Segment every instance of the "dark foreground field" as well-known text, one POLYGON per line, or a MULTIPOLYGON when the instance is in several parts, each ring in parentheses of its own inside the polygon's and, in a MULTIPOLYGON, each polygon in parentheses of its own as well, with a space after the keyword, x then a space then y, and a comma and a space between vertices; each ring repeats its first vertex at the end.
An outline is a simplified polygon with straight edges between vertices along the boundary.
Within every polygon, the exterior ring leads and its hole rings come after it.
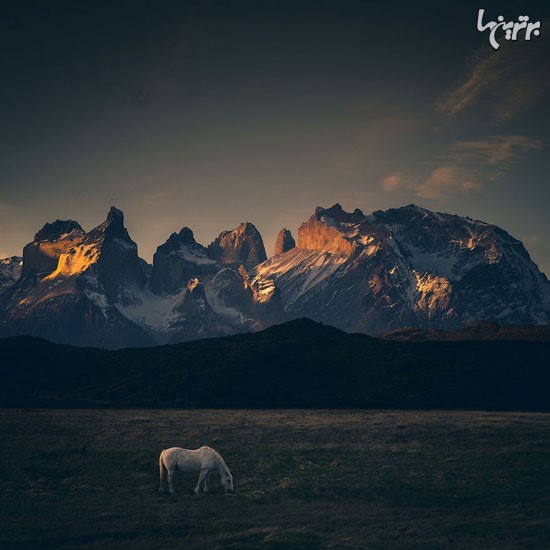
POLYGON ((435 412, 140 410, 1 410, 0 549, 9 548, 236 548, 550 548, 550 416, 546 414, 435 412), (225 497, 217 475, 211 480, 211 494, 192 497, 197 475, 176 475, 174 496, 159 494, 157 458, 161 449, 173 446, 196 447, 206 443, 221 451, 234 475, 236 495, 225 497))

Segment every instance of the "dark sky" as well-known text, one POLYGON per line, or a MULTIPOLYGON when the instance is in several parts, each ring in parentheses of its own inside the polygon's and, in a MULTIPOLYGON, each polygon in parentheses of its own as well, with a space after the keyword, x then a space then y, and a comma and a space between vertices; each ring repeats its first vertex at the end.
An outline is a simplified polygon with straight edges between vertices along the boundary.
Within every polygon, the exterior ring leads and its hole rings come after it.
POLYGON ((499 225, 524 242, 539 267, 550 275, 549 177, 549 2, 495 3, 459 2, 414 3, 323 1, 310 2, 58 1, 0 3, 0 257, 17 254, 47 220, 75 218, 88 230, 102 221, 112 203, 124 211, 129 231, 147 261, 170 233, 188 225, 205 246, 222 230, 236 227, 242 221, 252 221, 260 230, 271 254, 276 233, 284 226, 294 231, 317 207, 339 202, 347 209, 360 208, 366 212, 414 203, 433 210, 462 214, 499 225), (498 52, 490 47, 487 32, 476 31, 478 7, 485 7, 487 20, 516 20, 521 14, 542 22, 541 35, 530 40, 505 41, 501 32, 498 52))

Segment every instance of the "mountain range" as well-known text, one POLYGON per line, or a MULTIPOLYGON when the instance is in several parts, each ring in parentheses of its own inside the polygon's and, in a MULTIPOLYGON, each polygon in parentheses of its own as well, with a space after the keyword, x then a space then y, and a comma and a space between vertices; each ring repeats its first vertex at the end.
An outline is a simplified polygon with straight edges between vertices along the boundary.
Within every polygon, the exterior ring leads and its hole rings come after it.
POLYGON ((452 331, 483 321, 505 325, 548 325, 550 321, 550 283, 529 256, 522 243, 497 226, 465 217, 433 212, 413 205, 365 214, 360 210, 345 212, 338 203, 330 208, 317 208, 312 216, 299 227, 296 241, 288 229, 282 229, 276 239, 275 254, 268 259, 260 232, 249 221, 222 233, 207 247, 197 242, 188 226, 173 234, 155 251, 152 266, 138 256, 138 249, 124 225, 124 214, 113 206, 104 222, 87 232, 73 220, 48 222, 24 248, 22 256, 0 260, 0 337, 30 335, 65 344, 111 348, 150 346, 261 330, 269 326, 305 316, 348 332, 371 334, 392 333, 406 328, 434 331, 452 331))

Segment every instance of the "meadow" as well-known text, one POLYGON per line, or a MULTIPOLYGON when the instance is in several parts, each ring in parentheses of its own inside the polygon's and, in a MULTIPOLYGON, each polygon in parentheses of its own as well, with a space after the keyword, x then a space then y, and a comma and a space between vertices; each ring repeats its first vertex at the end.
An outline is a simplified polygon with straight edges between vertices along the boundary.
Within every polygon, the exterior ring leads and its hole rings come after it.
POLYGON ((181 548, 236 549, 259 548, 550 548, 550 415, 534 413, 446 412, 337 410, 84 410, 2 409, 0 415, 0 549, 73 548, 181 548), (212 475, 210 493, 192 496, 198 474, 175 474, 175 495, 158 493, 158 456, 161 450, 172 446, 195 448, 207 443, 222 454, 235 478, 235 495, 225 496, 216 473, 212 475))

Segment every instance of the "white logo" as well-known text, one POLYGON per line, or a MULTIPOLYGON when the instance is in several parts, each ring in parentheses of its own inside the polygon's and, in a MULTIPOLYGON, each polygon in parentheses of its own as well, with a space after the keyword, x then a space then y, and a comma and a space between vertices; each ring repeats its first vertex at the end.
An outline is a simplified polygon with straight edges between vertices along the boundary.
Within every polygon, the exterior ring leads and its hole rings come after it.
POLYGON ((502 15, 498 16, 498 23, 494 21, 490 21, 483 25, 484 9, 479 9, 477 23, 477 27, 478 31, 483 32, 488 29, 490 30, 489 41, 492 47, 496 50, 501 46, 496 39, 496 32, 500 27, 505 33, 505 39, 515 41, 519 38, 518 33, 525 29, 524 40, 531 40, 531 35, 536 36, 540 36, 541 21, 529 22, 529 16, 519 16, 517 22, 512 21, 508 22, 504 22, 504 18, 502 15))

